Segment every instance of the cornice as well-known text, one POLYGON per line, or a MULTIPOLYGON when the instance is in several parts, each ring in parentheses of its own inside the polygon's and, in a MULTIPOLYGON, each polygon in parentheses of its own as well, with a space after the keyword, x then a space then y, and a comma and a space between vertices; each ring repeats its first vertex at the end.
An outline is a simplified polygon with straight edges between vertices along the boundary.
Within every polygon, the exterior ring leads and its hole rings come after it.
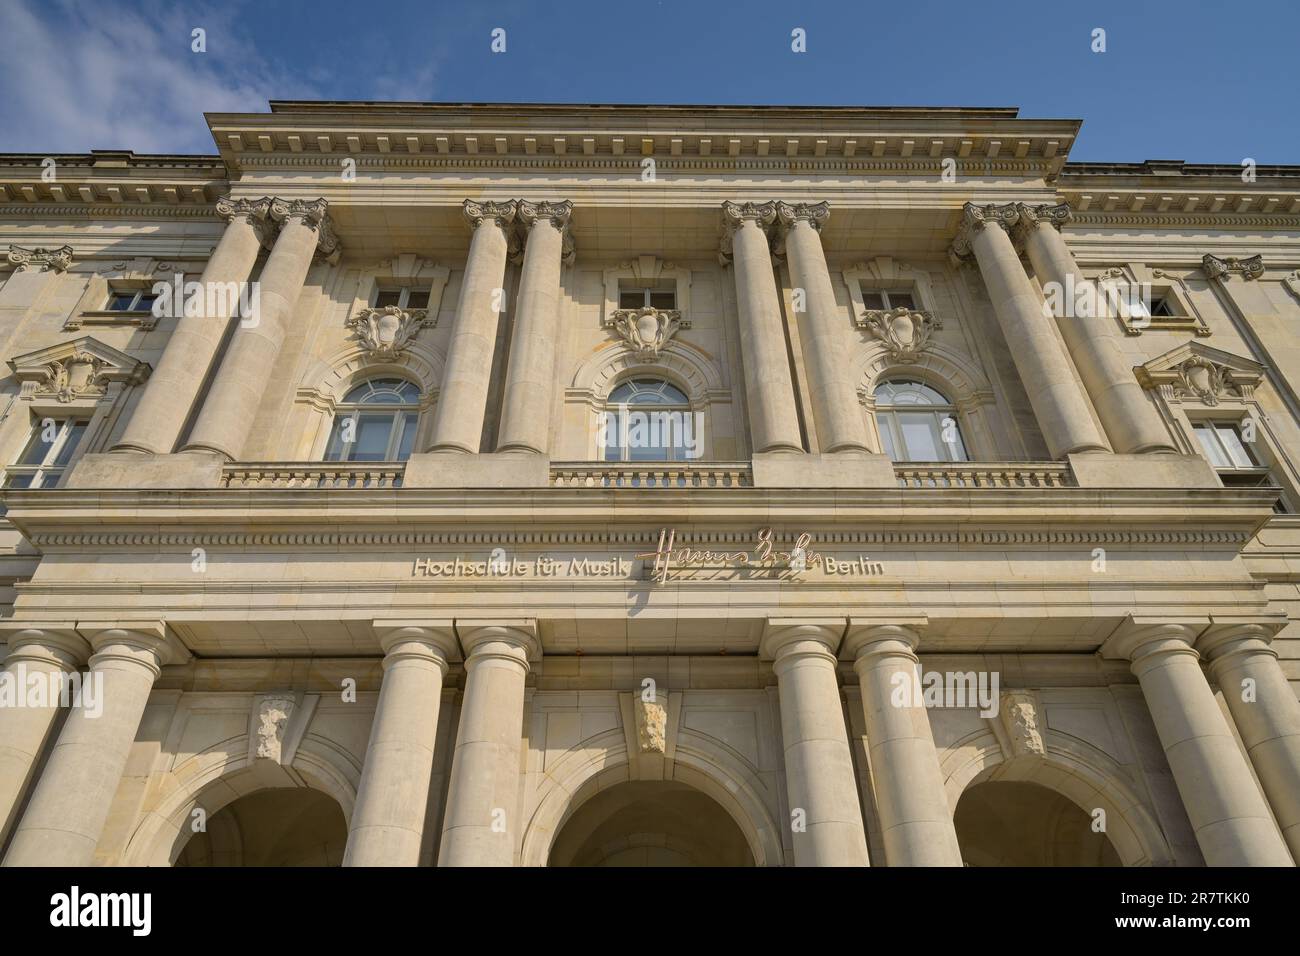
POLYGON ((1265 215, 1231 212, 1192 214, 1150 212, 1142 213, 1081 212, 1076 209, 1070 224, 1075 227, 1095 226, 1118 227, 1130 227, 1137 226, 1163 229, 1180 228, 1209 229, 1267 229, 1300 231, 1300 215, 1265 215))
POLYGON ((0 219, 64 218, 108 220, 127 218, 138 219, 209 219, 220 222, 215 203, 207 203, 203 205, 137 204, 40 202, 36 203, 10 202, 0 204, 0 219))

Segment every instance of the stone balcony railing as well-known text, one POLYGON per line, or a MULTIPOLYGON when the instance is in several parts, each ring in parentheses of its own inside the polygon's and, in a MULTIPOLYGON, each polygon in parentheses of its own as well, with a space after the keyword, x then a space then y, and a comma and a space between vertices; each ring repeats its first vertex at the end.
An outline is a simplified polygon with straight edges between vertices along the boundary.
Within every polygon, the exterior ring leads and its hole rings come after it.
POLYGON ((1027 463, 954 462, 948 463, 895 464, 895 472, 900 487, 909 488, 1052 488, 1077 486, 1069 464, 1063 462, 1027 463))
POLYGON ((642 463, 622 462, 567 462, 551 464, 551 486, 569 488, 730 488, 753 487, 752 469, 748 463, 732 462, 713 462, 707 463, 681 462, 642 463))
POLYGON ((273 489, 290 488, 331 489, 338 488, 373 489, 401 487, 406 465, 402 462, 366 463, 338 462, 293 463, 243 463, 228 465, 222 469, 221 487, 240 489, 273 489))

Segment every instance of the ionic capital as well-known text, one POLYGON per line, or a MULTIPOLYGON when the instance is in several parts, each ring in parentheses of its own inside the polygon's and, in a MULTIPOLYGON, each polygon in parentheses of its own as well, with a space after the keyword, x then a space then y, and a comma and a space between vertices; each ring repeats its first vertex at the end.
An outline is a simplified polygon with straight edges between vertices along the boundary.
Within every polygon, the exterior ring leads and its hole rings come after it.
POLYGON ((962 220, 951 248, 952 255, 959 260, 968 258, 973 254, 971 246, 974 236, 989 226, 997 226, 1009 233, 1019 219, 1019 203, 994 204, 980 204, 968 202, 963 205, 962 220))
POLYGON ((1231 256, 1220 257, 1205 253, 1202 260, 1202 270, 1208 279, 1224 281, 1233 273, 1240 274, 1245 281, 1257 279, 1266 271, 1260 254, 1245 259, 1231 256))
POLYGON ((1033 204, 1017 203, 1018 221, 1013 232, 1013 237, 1018 244, 1022 244, 1030 232, 1042 224, 1058 230, 1072 219, 1072 213, 1068 203, 1050 204, 1033 204))
POLYGON ((518 208, 518 200, 480 202, 466 199, 463 203, 463 214, 472 229, 476 229, 486 222, 491 222, 503 230, 507 230, 515 220, 518 208))
POLYGON ((575 257, 575 249, 570 226, 573 204, 570 200, 552 202, 548 201, 534 203, 526 200, 517 200, 517 220, 523 227, 525 244, 529 232, 539 222, 547 222, 560 233, 562 238, 561 261, 567 265, 571 265, 575 257))
POLYGON ((776 203, 772 201, 760 203, 749 202, 739 203, 724 200, 722 205, 723 221, 723 232, 720 243, 719 262, 723 265, 730 264, 733 250, 733 241, 735 233, 747 222, 752 223, 766 236, 776 217, 776 203))
POLYGON ((73 249, 68 245, 54 249, 42 247, 28 248, 11 244, 6 259, 14 268, 15 273, 31 271, 52 271, 60 273, 65 272, 72 265, 73 249))
POLYGON ((261 245, 267 248, 271 246, 275 234, 274 223, 269 216, 273 200, 269 196, 258 199, 239 199, 221 198, 215 205, 216 213, 228 226, 236 222, 242 222, 253 228, 261 245))
POLYGON ((290 221, 297 221, 317 233, 317 251, 332 264, 337 261, 341 252, 341 245, 333 229, 332 221, 328 215, 328 202, 323 198, 315 200, 288 200, 276 198, 271 200, 268 214, 269 218, 281 226, 290 221))
POLYGON ((805 221, 816 231, 820 232, 830 215, 829 203, 825 201, 814 203, 787 203, 779 200, 776 205, 777 216, 783 231, 788 231, 796 222, 805 221))

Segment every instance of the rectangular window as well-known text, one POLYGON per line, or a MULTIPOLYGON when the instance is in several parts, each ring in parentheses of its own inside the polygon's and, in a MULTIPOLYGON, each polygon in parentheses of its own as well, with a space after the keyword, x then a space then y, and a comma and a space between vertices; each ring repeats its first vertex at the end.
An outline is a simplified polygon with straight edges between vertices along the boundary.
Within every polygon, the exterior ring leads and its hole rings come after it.
POLYGON ((887 311, 898 308, 916 309, 914 294, 910 289, 901 289, 863 290, 863 299, 865 307, 869 310, 882 310, 887 311))
MULTIPOLYGON (((1267 487, 1276 485, 1268 466, 1261 464, 1249 442, 1245 441, 1241 427, 1237 423, 1221 421, 1193 422, 1193 430, 1207 459, 1215 469, 1224 487, 1233 488, 1267 487)), ((1290 509, 1282 498, 1273 506, 1276 513, 1290 513, 1290 509)))
POLYGON ((6 470, 4 488, 49 488, 55 485, 73 459, 88 427, 88 420, 71 418, 63 419, 45 418, 35 423, 31 436, 17 462, 6 470))
POLYGON ((676 298, 676 283, 672 280, 659 280, 650 287, 633 287, 625 285, 620 288, 618 309, 639 309, 648 307, 660 310, 673 310, 677 309, 676 298))
POLYGON ((426 287, 395 287, 381 287, 376 291, 373 307, 380 309, 392 306, 401 309, 427 309, 430 295, 430 289, 426 287))
POLYGON ((155 303, 157 296, 148 290, 111 290, 104 311, 121 312, 151 312, 155 303))

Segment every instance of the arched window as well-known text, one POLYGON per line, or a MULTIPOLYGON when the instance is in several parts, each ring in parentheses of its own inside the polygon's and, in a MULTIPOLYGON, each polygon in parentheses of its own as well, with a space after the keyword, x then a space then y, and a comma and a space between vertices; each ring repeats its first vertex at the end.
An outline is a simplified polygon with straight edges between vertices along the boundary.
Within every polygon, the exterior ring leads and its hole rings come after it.
POLYGON ((417 430, 419 390, 413 383, 393 378, 369 380, 352 389, 338 406, 332 432, 325 456, 328 461, 384 462, 406 460, 411 452, 417 430))
POLYGON ((611 392, 605 409, 600 414, 600 442, 605 461, 676 461, 700 457, 700 435, 686 395, 670 382, 653 378, 634 378, 621 383, 611 392))
POLYGON ((955 408, 944 395, 921 382, 909 380, 894 380, 882 383, 875 388, 876 419, 885 452, 892 460, 918 462, 968 461, 968 456, 959 430, 955 408))

